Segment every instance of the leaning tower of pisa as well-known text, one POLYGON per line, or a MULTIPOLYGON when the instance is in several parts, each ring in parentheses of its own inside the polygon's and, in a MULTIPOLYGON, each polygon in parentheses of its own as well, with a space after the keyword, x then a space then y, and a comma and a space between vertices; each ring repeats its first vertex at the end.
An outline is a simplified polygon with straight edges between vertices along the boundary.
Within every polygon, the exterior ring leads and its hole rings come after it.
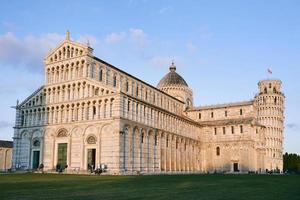
POLYGON ((258 83, 259 90, 259 94, 255 98, 255 102, 257 110, 257 118, 258 122, 266 126, 265 138, 266 140, 266 157, 265 162, 266 169, 270 170, 274 170, 279 169, 281 172, 283 168, 283 157, 284 121, 284 108, 285 97, 281 90, 281 86, 282 82, 279 80, 263 80, 258 83))

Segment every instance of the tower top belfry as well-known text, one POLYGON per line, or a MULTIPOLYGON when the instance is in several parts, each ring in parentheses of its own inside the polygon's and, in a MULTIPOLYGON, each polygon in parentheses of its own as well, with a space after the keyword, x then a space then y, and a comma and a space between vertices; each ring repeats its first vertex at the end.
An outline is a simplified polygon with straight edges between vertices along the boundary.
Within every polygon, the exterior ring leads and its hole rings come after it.
POLYGON ((69 40, 70 40, 70 31, 68 29, 66 32, 66 38, 64 39, 69 40))
POLYGON ((171 72, 175 72, 176 70, 176 66, 173 60, 169 68, 169 69, 171 72))

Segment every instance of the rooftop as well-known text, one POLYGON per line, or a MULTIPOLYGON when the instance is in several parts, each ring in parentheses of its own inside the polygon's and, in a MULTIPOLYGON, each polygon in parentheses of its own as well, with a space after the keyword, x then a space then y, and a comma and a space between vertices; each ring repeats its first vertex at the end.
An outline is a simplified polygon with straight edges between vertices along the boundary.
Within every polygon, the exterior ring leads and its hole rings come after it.
POLYGON ((0 147, 9 148, 13 148, 13 142, 12 141, 8 141, 0 140, 0 147))
POLYGON ((253 104, 253 100, 249 100, 251 101, 246 101, 231 103, 217 104, 213 105, 201 106, 191 108, 187 111, 193 111, 204 110, 211 109, 222 108, 233 107, 242 106, 251 105, 253 104))

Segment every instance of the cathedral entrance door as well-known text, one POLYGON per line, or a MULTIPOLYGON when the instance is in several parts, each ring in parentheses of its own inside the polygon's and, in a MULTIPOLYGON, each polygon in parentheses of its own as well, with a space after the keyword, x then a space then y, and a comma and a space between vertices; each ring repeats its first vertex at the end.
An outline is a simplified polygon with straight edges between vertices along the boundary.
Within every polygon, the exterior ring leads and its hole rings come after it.
POLYGON ((238 163, 233 163, 233 168, 234 172, 239 172, 238 165, 238 163))
POLYGON ((87 156, 87 168, 90 169, 91 169, 91 166, 93 170, 95 167, 95 163, 96 153, 96 149, 88 149, 87 156))
POLYGON ((33 169, 37 169, 39 166, 40 151, 33 151, 33 160, 32 167, 33 169))
POLYGON ((65 168, 67 164, 67 143, 59 143, 58 146, 57 159, 58 157, 57 164, 58 166, 59 164, 60 169, 65 169, 65 168))

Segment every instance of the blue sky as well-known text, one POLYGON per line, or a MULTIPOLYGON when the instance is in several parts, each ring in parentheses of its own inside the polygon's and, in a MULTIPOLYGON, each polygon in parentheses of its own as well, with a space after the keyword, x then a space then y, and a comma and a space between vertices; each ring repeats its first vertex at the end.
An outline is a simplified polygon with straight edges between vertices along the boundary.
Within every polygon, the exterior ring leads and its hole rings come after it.
POLYGON ((16 99, 23 100, 43 83, 43 59, 49 50, 57 45, 64 37, 66 30, 70 30, 71 38, 85 43, 89 40, 94 50, 95 55, 148 82, 155 86, 162 76, 167 73, 170 62, 174 59, 177 66, 177 70, 186 80, 194 92, 194 100, 196 105, 203 105, 248 100, 252 98, 257 91, 257 82, 262 79, 269 78, 266 72, 269 67, 273 72, 272 78, 277 78, 283 80, 283 89, 286 96, 285 151, 300 153, 300 91, 300 1, 287 0, 283 1, 256 0, 224 1, 173 1, 136 0, 120 1, 27 1, 1 0, 0 15, 0 94, 1 101, 0 128, 0 139, 11 139, 13 135, 12 126, 14 122, 15 112, 10 106, 16 105, 16 99))

